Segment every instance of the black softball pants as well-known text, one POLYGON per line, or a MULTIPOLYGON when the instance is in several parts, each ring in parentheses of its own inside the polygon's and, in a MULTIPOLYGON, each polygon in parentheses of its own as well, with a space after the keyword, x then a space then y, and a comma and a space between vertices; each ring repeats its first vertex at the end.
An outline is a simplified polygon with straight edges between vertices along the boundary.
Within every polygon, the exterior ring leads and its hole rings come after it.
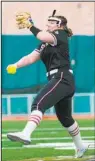
POLYGON ((69 70, 66 70, 62 71, 58 71, 58 72, 54 74, 49 76, 48 78, 49 80, 48 84, 43 87, 37 95, 32 104, 32 111, 34 110, 38 110, 42 112, 44 114, 46 110, 53 106, 55 107, 56 114, 59 120, 64 127, 68 127, 72 125, 74 122, 73 118, 72 117, 72 97, 74 93, 75 88, 74 81, 72 73, 71 74, 69 70))

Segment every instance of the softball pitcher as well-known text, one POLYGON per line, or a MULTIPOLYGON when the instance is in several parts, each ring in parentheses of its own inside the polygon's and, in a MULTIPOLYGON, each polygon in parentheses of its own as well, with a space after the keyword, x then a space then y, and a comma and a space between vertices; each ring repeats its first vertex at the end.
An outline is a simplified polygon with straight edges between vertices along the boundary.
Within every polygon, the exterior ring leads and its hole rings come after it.
POLYGON ((15 74, 18 69, 22 67, 33 63, 41 59, 44 64, 45 64, 47 72, 46 75, 48 79, 48 83, 39 91, 31 106, 31 114, 27 123, 25 127, 21 132, 9 133, 7 135, 8 138, 13 141, 17 141, 21 142, 25 144, 30 144, 31 142, 31 135, 41 121, 44 114, 47 109, 53 106, 55 107, 56 114, 58 118, 58 119, 62 125, 69 133, 71 135, 76 148, 76 153, 74 157, 79 158, 83 156, 88 147, 86 147, 83 143, 80 133, 79 127, 77 122, 73 119, 72 114, 72 105, 71 101, 75 91, 75 86, 74 82, 73 73, 70 67, 68 37, 70 37, 73 35, 71 30, 67 26, 67 19, 63 16, 59 16, 55 15, 55 9, 53 13, 48 19, 47 24, 47 31, 43 31, 38 28, 34 26, 33 22, 29 13, 24 12, 17 14, 16 17, 17 25, 19 29, 28 28, 34 35, 37 39, 41 40, 42 43, 31 53, 29 55, 25 56, 17 62, 13 64, 8 65, 7 70, 8 74, 15 74))

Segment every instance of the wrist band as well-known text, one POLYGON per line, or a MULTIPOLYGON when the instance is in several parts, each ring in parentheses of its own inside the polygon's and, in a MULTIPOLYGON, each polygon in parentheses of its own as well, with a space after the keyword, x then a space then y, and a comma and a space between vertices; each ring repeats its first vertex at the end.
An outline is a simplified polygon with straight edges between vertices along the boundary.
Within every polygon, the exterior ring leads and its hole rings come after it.
POLYGON ((36 37, 37 35, 41 30, 37 28, 34 26, 33 25, 30 29, 31 33, 32 32, 36 37))

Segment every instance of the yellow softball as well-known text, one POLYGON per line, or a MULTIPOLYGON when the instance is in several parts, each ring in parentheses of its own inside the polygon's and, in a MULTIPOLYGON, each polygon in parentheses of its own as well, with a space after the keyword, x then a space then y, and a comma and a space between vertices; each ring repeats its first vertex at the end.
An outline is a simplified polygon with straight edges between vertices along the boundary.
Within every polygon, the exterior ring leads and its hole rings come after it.
POLYGON ((16 69, 17 69, 16 65, 8 65, 7 69, 7 73, 10 74, 15 74, 16 73, 16 69))

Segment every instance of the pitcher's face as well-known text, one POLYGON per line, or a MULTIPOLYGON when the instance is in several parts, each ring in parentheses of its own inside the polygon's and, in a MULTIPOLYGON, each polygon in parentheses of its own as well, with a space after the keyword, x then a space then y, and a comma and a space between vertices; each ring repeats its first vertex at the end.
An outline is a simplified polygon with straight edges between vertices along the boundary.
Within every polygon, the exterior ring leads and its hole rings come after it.
POLYGON ((58 29, 59 28, 57 22, 55 21, 48 21, 46 27, 47 25, 47 30, 52 32, 53 31, 58 29))

